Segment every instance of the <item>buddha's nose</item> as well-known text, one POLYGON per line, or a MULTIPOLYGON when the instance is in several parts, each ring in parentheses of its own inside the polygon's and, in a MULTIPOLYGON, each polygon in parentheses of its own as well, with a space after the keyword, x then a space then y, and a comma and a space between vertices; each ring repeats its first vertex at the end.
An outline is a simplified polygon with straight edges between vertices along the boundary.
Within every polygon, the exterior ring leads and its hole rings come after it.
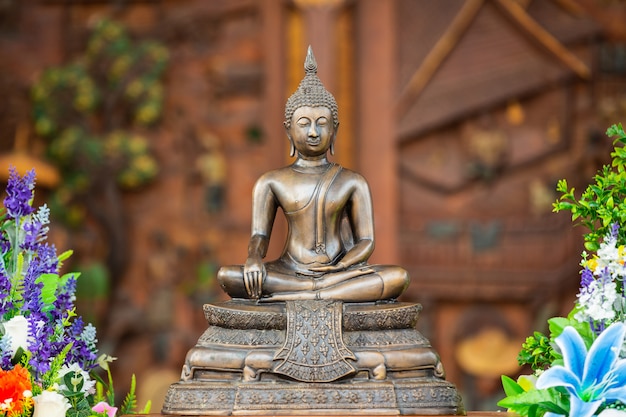
POLYGON ((312 122, 309 128, 308 135, 310 137, 315 137, 319 136, 318 128, 316 124, 312 122))

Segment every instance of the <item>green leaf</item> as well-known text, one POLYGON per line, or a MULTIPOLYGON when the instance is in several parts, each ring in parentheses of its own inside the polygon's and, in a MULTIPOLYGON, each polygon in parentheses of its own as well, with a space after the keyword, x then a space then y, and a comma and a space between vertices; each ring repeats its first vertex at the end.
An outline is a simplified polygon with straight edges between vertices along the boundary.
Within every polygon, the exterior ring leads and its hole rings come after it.
POLYGON ((520 394, 524 392, 523 388, 514 380, 506 375, 502 375, 501 377, 503 388, 507 396, 511 396, 520 394))
POLYGON ((563 332, 564 328, 570 325, 570 320, 566 318, 562 317, 553 317, 548 320, 549 328, 552 338, 556 338, 563 332))
POLYGON ((140 412, 140 414, 149 414, 151 410, 151 405, 152 405, 150 400, 148 400, 144 407, 140 412))
POLYGON ((556 414, 561 415, 567 416, 569 412, 569 410, 562 408, 564 407, 557 402, 553 403, 554 402, 547 402, 543 401, 538 403, 538 406, 548 411, 556 414))
POLYGON ((67 250, 59 255, 57 258, 58 259, 58 263, 59 269, 62 268, 63 264, 63 262, 69 258, 73 254, 73 250, 69 249, 71 250, 67 250))
POLYGON ((65 374, 63 379, 65 385, 72 394, 77 394, 84 395, 81 391, 84 384, 84 378, 80 372, 70 371, 65 374))
POLYGON ((599 243, 596 241, 588 241, 584 243, 584 246, 586 250, 592 252, 596 252, 599 248, 599 243))
POLYGON ((83 396, 75 405, 66 412, 66 417, 89 417, 93 415, 90 404, 83 396))
POLYGON ((569 411, 568 397, 564 396, 557 390, 553 388, 540 390, 532 390, 515 395, 506 397, 498 402, 497 405, 506 408, 524 416, 536 415, 541 410, 545 411, 556 410, 565 410, 559 414, 567 415, 569 411), (531 408, 537 407, 534 412, 531 408))
POLYGON ((548 320, 552 341, 563 332, 564 328, 569 326, 574 328, 582 337, 588 349, 595 339, 595 335, 588 322, 580 322, 574 318, 576 311, 575 309, 570 312, 567 318, 561 317, 553 317, 548 320))
POLYGON ((59 277, 57 274, 47 273, 39 276, 35 281, 37 283, 42 283, 43 287, 41 293, 41 298, 44 305, 43 311, 48 311, 54 308, 53 303, 57 300, 56 293, 59 282, 59 277))
POLYGON ((20 346, 19 345, 11 361, 12 364, 15 365, 22 362, 25 358, 25 356, 27 360, 28 356, 28 353, 20 346))
POLYGON ((57 382, 58 374, 64 363, 67 355, 74 344, 70 341, 63 349, 59 354, 55 356, 50 365, 50 369, 41 377, 44 390, 50 387, 57 382))
POLYGON ((137 406, 137 401, 135 392, 136 386, 136 381, 135 374, 132 374, 131 379, 131 383, 129 391, 122 404, 120 408, 120 412, 122 415, 127 414, 133 413, 137 406))
POLYGON ((614 124, 609 127, 606 132, 606 135, 610 137, 615 136, 624 136, 624 131, 620 122, 619 124, 614 124))

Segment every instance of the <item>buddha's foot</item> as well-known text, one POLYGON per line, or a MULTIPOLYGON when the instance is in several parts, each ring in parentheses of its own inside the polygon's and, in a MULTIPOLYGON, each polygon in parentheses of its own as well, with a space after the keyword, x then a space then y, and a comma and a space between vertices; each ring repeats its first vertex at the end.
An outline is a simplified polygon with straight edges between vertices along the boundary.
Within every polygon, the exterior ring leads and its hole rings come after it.
POLYGON ((325 276, 313 280, 313 289, 316 290, 328 288, 339 284, 350 279, 366 275, 370 275, 376 272, 373 268, 368 266, 359 268, 330 273, 325 276))
POLYGON ((322 298, 319 291, 301 291, 299 292, 288 292, 276 293, 258 300, 260 302, 274 302, 279 301, 302 300, 316 300, 322 298))
POLYGON ((248 366, 244 366, 243 371, 243 376, 242 378, 244 382, 249 382, 258 380, 258 372, 252 368, 248 366))

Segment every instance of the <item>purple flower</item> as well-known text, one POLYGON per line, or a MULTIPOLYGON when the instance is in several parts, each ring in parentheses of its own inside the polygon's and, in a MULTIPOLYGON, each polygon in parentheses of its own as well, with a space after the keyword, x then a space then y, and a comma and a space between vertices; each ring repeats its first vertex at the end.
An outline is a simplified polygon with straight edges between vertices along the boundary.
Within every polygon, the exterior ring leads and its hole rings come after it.
POLYGON ((13 368, 12 362, 11 362, 13 354, 11 347, 10 338, 5 335, 0 338, 0 369, 5 370, 9 370, 13 368))
POLYGON ((56 254, 56 249, 54 245, 42 244, 37 245, 37 256, 32 259, 28 266, 27 275, 32 275, 35 279, 45 273, 58 273, 58 258, 56 254))
POLYGON ((27 220, 22 227, 24 231, 24 238, 23 242, 20 246, 21 249, 35 251, 38 249, 37 244, 44 242, 47 238, 47 234, 49 230, 47 224, 49 224, 49 215, 50 211, 46 205, 42 205, 32 217, 30 221, 27 220))
MULTIPOLYGON (((59 263, 55 246, 46 243, 49 220, 49 209, 44 205, 35 213, 31 205, 34 193, 35 174, 33 169, 23 177, 19 177, 15 168, 11 168, 6 197, 3 202, 7 213, 0 218, 4 230, 0 231, 0 321, 14 313, 22 314, 27 321, 28 333, 26 350, 30 353, 28 363, 35 381, 50 370, 51 363, 67 346, 72 345, 63 364, 77 363, 86 371, 96 366, 97 354, 95 329, 92 325, 84 326, 83 319, 73 314, 76 288, 76 275, 59 276, 59 263), (20 258, 22 262, 18 272, 17 267, 20 258)), ((11 351, 5 348, 11 337, 0 337, 0 366, 4 369, 11 365, 11 351)))
POLYGON ((35 251, 37 244, 40 240, 39 237, 43 226, 40 222, 35 221, 24 223, 23 228, 24 232, 24 240, 20 247, 21 249, 35 251))
POLYGON ((581 287, 584 288, 588 288, 589 286, 594 280, 593 272, 587 267, 585 267, 582 272, 581 275, 581 287))
POLYGON ((8 239, 5 234, 0 234, 0 256, 2 256, 8 252, 11 249, 11 245, 8 239))
POLYGON ((610 235, 611 239, 616 240, 618 236, 619 230, 619 223, 616 222, 611 225, 610 235))
POLYGON ((13 302, 10 296, 11 291, 11 287, 12 287, 10 279, 3 265, 0 264, 0 320, 4 315, 4 314, 13 308, 13 302))
POLYGON ((607 267, 600 269, 600 274, 598 280, 603 284, 601 285, 606 285, 612 282, 613 282, 613 280, 610 269, 607 267))
POLYGON ((62 319, 62 315, 67 311, 73 309, 73 303, 75 299, 76 279, 74 275, 71 275, 66 282, 65 285, 59 286, 56 293, 56 299, 54 302, 54 308, 52 312, 55 313, 54 319, 62 319))
POLYGON ((84 327, 84 323, 81 317, 76 317, 74 321, 68 329, 68 342, 72 341, 73 345, 68 355, 66 362, 71 363, 78 363, 84 371, 94 368, 97 357, 97 353, 94 349, 94 342, 90 338, 95 339, 95 334, 91 335, 93 326, 84 327))
POLYGON ((53 355, 52 348, 50 341, 50 337, 54 331, 54 327, 46 324, 41 314, 32 314, 26 319, 28 320, 29 334, 32 338, 29 338, 28 349, 32 353, 29 363, 37 375, 42 375, 50 369, 50 360, 53 355))
POLYGON ((36 315, 43 314, 43 302, 41 297, 42 295, 43 283, 36 280, 43 273, 38 269, 39 263, 36 257, 29 265, 28 269, 23 282, 24 287, 23 294, 24 303, 22 309, 25 314, 36 315))
POLYGON ((29 171, 24 177, 20 177, 15 168, 16 167, 10 167, 10 174, 6 191, 8 195, 4 200, 4 206, 6 209, 9 217, 15 219, 31 214, 34 210, 31 205, 31 201, 33 197, 33 192, 35 184, 35 173, 34 169, 29 171))

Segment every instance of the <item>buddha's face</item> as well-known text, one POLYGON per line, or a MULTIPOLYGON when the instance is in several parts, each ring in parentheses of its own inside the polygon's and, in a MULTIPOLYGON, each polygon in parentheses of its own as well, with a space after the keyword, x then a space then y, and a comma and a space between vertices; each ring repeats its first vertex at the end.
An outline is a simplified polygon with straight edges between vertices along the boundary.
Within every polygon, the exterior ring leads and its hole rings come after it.
POLYGON ((328 150, 332 144, 335 138, 335 130, 331 110, 325 107, 314 107, 304 106, 295 110, 292 117, 291 124, 287 130, 287 135, 300 155, 306 157, 314 157, 324 155, 328 150))

